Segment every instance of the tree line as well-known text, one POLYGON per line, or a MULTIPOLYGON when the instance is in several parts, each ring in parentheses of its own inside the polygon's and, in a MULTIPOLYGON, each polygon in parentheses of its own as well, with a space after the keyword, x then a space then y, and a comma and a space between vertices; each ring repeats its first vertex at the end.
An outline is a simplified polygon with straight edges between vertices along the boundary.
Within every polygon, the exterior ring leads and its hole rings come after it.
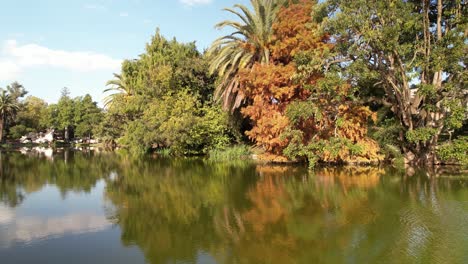
POLYGON ((55 129, 62 136, 64 141, 67 142, 76 137, 90 139, 97 135, 101 121, 104 115, 103 109, 99 108, 97 102, 95 102, 89 94, 71 99, 68 88, 63 88, 59 101, 55 104, 49 104, 42 99, 34 96, 27 96, 28 92, 21 84, 15 82, 0 91, 0 111, 1 112, 0 123, 1 128, 0 138, 3 143, 7 139, 13 141, 17 141, 23 137, 27 137, 31 134, 37 134, 41 132, 45 132, 50 129, 55 129))
POLYGON ((80 134, 84 127, 110 144, 124 146, 137 154, 157 149, 169 149, 174 155, 191 155, 206 154, 215 149, 224 149, 236 144, 253 144, 270 160, 304 160, 313 165, 318 162, 379 162, 386 159, 399 160, 414 164, 433 164, 443 162, 467 162, 468 140, 466 130, 468 101, 466 65, 467 61, 466 0, 387 0, 381 1, 329 0, 325 1, 301 0, 251 0, 251 6, 238 5, 224 9, 238 19, 219 22, 215 27, 228 29, 233 32, 216 40, 208 50, 200 52, 194 43, 181 43, 174 39, 167 39, 157 31, 138 58, 124 61, 121 70, 108 84, 105 110, 95 119, 87 123, 67 116, 67 111, 57 116, 55 125, 63 129, 72 128, 80 134))

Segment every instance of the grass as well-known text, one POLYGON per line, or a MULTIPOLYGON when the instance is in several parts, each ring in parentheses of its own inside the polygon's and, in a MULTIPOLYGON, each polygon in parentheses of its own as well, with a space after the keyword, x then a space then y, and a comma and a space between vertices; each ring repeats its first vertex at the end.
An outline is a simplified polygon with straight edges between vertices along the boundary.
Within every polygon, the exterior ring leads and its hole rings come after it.
POLYGON ((171 150, 168 148, 160 148, 155 151, 156 154, 163 157, 167 157, 171 156, 171 150))
POLYGON ((245 145, 235 145, 233 146, 228 147, 221 149, 215 149, 210 151, 209 154, 209 159, 213 161, 223 161, 244 160, 249 160, 252 153, 250 147, 249 147, 245 145))

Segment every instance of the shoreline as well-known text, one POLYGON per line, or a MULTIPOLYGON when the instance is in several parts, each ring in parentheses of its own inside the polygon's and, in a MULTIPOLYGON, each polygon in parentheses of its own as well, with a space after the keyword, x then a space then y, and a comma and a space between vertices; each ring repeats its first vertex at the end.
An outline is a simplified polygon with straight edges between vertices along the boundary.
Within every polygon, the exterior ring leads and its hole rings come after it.
MULTIPOLYGON (((20 152, 24 154, 24 150, 31 151, 35 151, 39 153, 44 153, 45 150, 53 150, 49 155, 53 153, 54 150, 70 150, 78 152, 84 152, 87 150, 102 152, 118 153, 119 148, 114 149, 106 148, 102 143, 92 144, 55 142, 54 144, 43 144, 29 143, 25 144, 21 143, 8 143, 0 145, 0 152, 20 152), (35 150, 35 148, 42 148, 39 150, 35 150)), ((337 163, 325 163, 321 162, 316 165, 317 168, 324 168, 349 167, 377 167, 388 166, 397 169, 404 169, 410 171, 422 169, 429 169, 434 172, 448 170, 459 174, 468 173, 468 169, 464 168, 463 165, 454 163, 447 163, 435 164, 429 167, 411 166, 407 164, 396 164, 389 161, 379 161, 377 162, 359 162, 337 163)), ((209 154, 198 156, 181 156, 184 158, 196 157, 206 159, 215 162, 227 162, 225 163, 240 161, 254 163, 258 165, 287 166, 307 166, 307 162, 298 160, 288 160, 284 157, 278 158, 267 158, 271 155, 267 155, 255 153, 251 153, 247 155, 241 155, 227 159, 210 159, 209 154)), ((175 156, 160 154, 153 152, 154 153, 142 155, 145 156, 161 157, 174 158, 178 158, 175 156)))

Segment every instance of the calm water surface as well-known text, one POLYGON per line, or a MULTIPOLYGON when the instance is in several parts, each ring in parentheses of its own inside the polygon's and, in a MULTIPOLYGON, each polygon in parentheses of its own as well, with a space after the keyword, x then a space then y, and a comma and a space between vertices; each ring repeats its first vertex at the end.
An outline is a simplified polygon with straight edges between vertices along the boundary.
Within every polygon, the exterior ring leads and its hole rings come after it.
POLYGON ((312 173, 301 167, 262 166, 243 163, 215 163, 191 159, 155 159, 135 160, 125 155, 64 152, 46 156, 37 154, 3 153, 0 159, 0 263, 196 263, 454 263, 468 263, 468 174, 429 176, 423 172, 417 172, 411 177, 395 170, 376 168, 335 168, 321 169, 312 173))

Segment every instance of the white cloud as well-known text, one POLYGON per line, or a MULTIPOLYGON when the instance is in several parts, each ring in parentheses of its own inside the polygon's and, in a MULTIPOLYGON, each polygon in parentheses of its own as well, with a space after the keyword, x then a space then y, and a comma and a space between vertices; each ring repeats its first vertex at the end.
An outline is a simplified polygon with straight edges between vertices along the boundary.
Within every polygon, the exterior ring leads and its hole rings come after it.
POLYGON ((98 10, 104 10, 105 8, 105 7, 101 5, 91 4, 86 4, 83 6, 85 9, 98 10))
POLYGON ((125 12, 121 12, 119 15, 122 17, 128 17, 129 15, 129 14, 125 12))
POLYGON ((213 1, 211 0, 180 0, 181 3, 185 5, 191 6, 198 5, 209 4, 213 1))
POLYGON ((117 70, 121 64, 121 60, 114 59, 106 55, 93 52, 72 51, 56 50, 35 44, 19 45, 16 40, 7 40, 0 55, 0 81, 11 80, 15 78, 24 70, 28 68, 44 66, 59 68, 73 71, 86 72, 101 70, 117 70))
POLYGON ((21 71, 19 66, 14 63, 14 62, 6 60, 4 61, 0 60, 0 81, 5 80, 13 80, 19 75, 20 71, 21 71))

